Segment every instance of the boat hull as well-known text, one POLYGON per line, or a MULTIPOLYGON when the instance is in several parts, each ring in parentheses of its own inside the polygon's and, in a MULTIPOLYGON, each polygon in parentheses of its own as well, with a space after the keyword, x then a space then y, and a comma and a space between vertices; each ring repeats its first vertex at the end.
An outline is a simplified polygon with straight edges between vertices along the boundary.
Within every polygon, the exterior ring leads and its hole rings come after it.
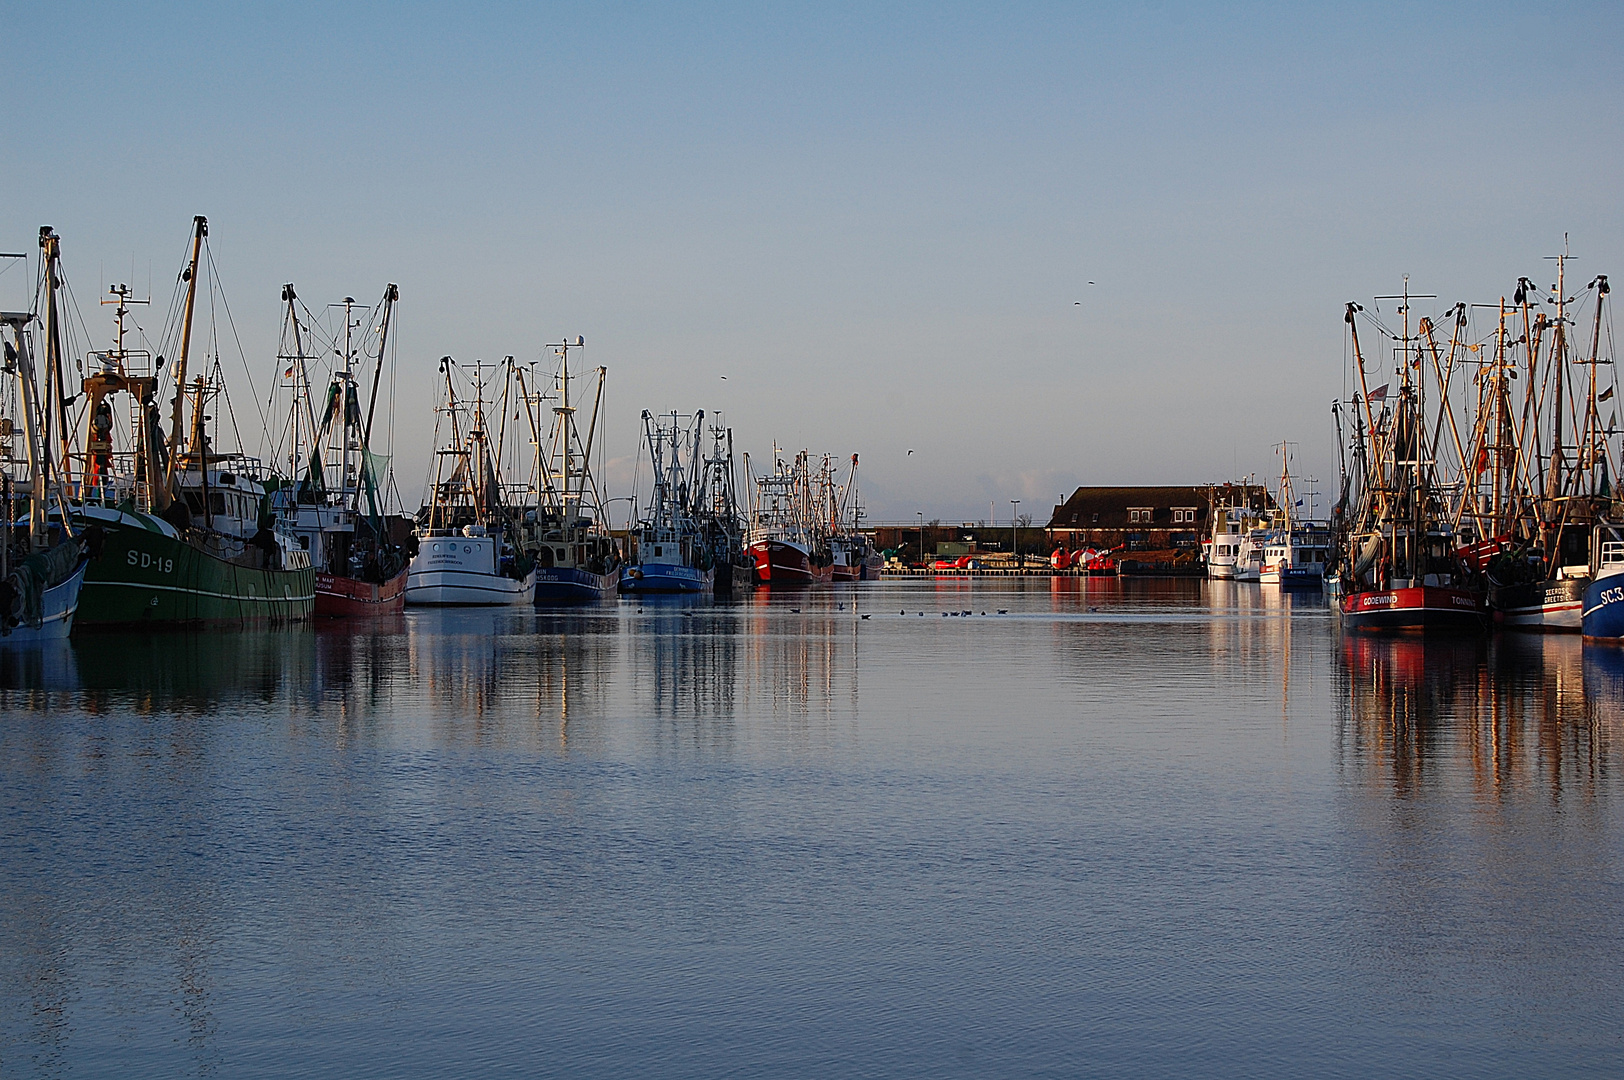
POLYGON ((1342 626, 1349 630, 1380 632, 1481 632, 1487 627, 1486 611, 1476 597, 1466 590, 1441 586, 1413 586, 1404 588, 1350 593, 1342 597, 1339 604, 1342 626))
POLYGON ((106 533, 101 555, 89 562, 74 624, 84 628, 169 624, 238 626, 286 623, 311 618, 315 603, 315 571, 308 566, 289 570, 257 569, 221 559, 166 533, 98 518, 88 524, 100 525, 106 533))
POLYGON ((471 570, 436 569, 411 572, 405 590, 405 604, 409 606, 495 606, 528 605, 534 603, 536 573, 533 569, 525 578, 519 579, 471 570))
POLYGON ((1264 569, 1260 575, 1260 583, 1266 585, 1274 585, 1282 588, 1315 590, 1323 588, 1323 576, 1319 570, 1306 567, 1288 567, 1282 568, 1264 569))
POLYGON ((1588 640, 1624 643, 1624 573, 1613 573, 1599 578, 1586 587, 1581 618, 1583 637, 1588 640))
POLYGON ((1587 576, 1560 580, 1498 587, 1490 590, 1489 604, 1496 620, 1506 627, 1561 632, 1580 632, 1585 591, 1590 582, 1587 576))
POLYGON ((41 596, 42 621, 39 626, 18 625, 0 636, 0 647, 5 647, 66 639, 70 634, 78 608, 88 564, 86 560, 81 562, 71 576, 55 585, 44 590, 41 596))
POLYGON ((711 592, 714 587, 714 573, 709 569, 704 570, 679 564, 648 563, 627 567, 620 578, 619 591, 626 594, 690 593, 711 592))
POLYGON ((394 578, 382 583, 367 582, 348 577, 317 573, 316 580, 315 616, 319 617, 342 618, 364 617, 398 613, 404 609, 408 571, 403 568, 394 578))
POLYGON ((747 552, 754 561, 757 582, 773 584, 803 584, 826 583, 834 580, 835 568, 832 563, 820 565, 812 559, 807 549, 796 543, 774 539, 751 543, 747 552))
POLYGON ((753 587, 755 583, 755 574, 753 565, 724 562, 716 565, 713 576, 713 590, 718 595, 732 595, 735 591, 753 587))
POLYGON ((535 599, 536 604, 572 604, 595 603, 616 594, 619 575, 613 572, 600 574, 574 567, 552 567, 537 569, 535 599))

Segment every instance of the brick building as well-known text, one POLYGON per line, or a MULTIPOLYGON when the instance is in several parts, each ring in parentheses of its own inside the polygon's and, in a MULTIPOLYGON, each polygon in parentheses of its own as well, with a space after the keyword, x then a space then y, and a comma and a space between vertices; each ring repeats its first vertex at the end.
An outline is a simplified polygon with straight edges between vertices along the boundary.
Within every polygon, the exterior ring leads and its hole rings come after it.
POLYGON ((1052 546, 1076 550, 1084 548, 1154 551, 1197 549, 1210 527, 1210 513, 1213 505, 1248 506, 1260 511, 1273 510, 1274 501, 1262 485, 1225 484, 1191 486, 1079 487, 1062 505, 1056 506, 1046 529, 1052 546))

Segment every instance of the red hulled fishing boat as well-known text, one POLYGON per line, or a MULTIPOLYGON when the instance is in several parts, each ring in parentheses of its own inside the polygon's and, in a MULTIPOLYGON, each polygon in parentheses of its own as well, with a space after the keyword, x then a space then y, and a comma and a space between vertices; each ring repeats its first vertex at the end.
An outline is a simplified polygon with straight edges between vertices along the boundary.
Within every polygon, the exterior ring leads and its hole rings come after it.
MULTIPOLYGON (((754 565, 756 580, 761 583, 802 585, 833 581, 835 558, 829 546, 827 530, 819 528, 818 500, 814 496, 806 451, 799 453, 791 464, 783 460, 775 446, 773 472, 756 477, 750 512, 750 528, 746 537, 746 553, 754 565)), ((748 454, 745 468, 750 472, 748 454)))
POLYGON ((1438 631, 1445 630, 1480 631, 1485 627, 1486 613, 1483 603, 1471 591, 1455 587, 1423 585, 1350 593, 1339 601, 1343 626, 1348 629, 1380 631, 1438 631))
POLYGON ((372 453, 372 428, 398 288, 390 283, 366 332, 357 343, 351 330, 364 324, 353 317, 366 309, 347 296, 342 303, 344 328, 341 336, 323 342, 291 284, 283 286, 284 319, 283 346, 279 358, 284 386, 290 391, 289 425, 295 448, 290 460, 304 470, 301 478, 276 490, 268 502, 286 530, 296 537, 316 570, 314 614, 319 617, 355 618, 400 613, 404 608, 409 563, 416 550, 415 536, 402 545, 393 538, 382 507, 389 457, 372 453), (364 413, 357 360, 371 360, 371 392, 364 413), (318 391, 317 376, 327 383, 318 391))
POLYGON ((404 611, 407 570, 404 566, 393 577, 381 583, 371 582, 358 578, 321 573, 316 574, 315 616, 320 617, 349 618, 398 613, 404 611))
POLYGON ((1418 375, 1433 325, 1423 318, 1417 336, 1410 336, 1408 284, 1401 309, 1404 321, 1398 349, 1399 387, 1391 402, 1388 385, 1368 390, 1355 319, 1360 306, 1348 303, 1345 318, 1350 333, 1359 391, 1351 403, 1355 424, 1352 475, 1345 478, 1342 497, 1335 511, 1339 540, 1336 570, 1342 594, 1338 602, 1342 627, 1356 631, 1415 632, 1455 631, 1482 632, 1488 624, 1482 591, 1468 586, 1472 579, 1461 559, 1453 519, 1435 482, 1436 440, 1422 408, 1426 376, 1418 375))

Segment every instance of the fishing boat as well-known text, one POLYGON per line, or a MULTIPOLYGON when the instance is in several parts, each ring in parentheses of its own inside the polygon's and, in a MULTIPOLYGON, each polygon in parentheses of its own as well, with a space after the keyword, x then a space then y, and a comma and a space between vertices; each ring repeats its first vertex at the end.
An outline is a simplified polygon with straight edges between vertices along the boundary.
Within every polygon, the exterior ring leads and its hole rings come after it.
POLYGON ((514 548, 510 535, 513 515, 505 503, 497 463, 488 434, 484 384, 485 364, 470 364, 471 399, 459 399, 456 384, 463 370, 449 355, 440 361, 445 397, 436 410, 435 452, 430 481, 430 500, 418 513, 418 551, 410 563, 406 592, 406 605, 447 606, 491 606, 530 605, 534 601, 536 574, 532 561, 514 548))
MULTIPOLYGON (((207 373, 188 380, 196 303, 202 271, 209 270, 211 295, 219 298, 211 254, 205 263, 207 220, 195 217, 188 260, 177 282, 179 324, 164 335, 178 346, 173 363, 125 346, 125 322, 132 300, 127 287, 113 286, 119 335, 114 349, 88 355, 76 410, 85 426, 84 452, 75 458, 66 424, 60 430, 73 529, 101 529, 101 550, 87 566, 75 626, 250 625, 307 620, 315 607, 315 572, 307 554, 270 511, 267 494, 277 483, 256 457, 217 450, 222 420, 233 416, 218 354, 207 357, 207 373), (171 374, 170 429, 165 438, 158 406, 160 371, 171 374), (125 404, 127 420, 119 417, 113 403, 125 404)), ((59 239, 48 228, 42 231, 48 365, 62 371, 57 292, 61 280, 59 239)), ((47 384, 61 385, 47 373, 47 384)))
POLYGON ((78 605, 89 557, 84 544, 78 538, 67 538, 44 550, 16 559, 13 554, 0 561, 0 648, 67 638, 71 632, 78 605))
POLYGON ((1290 459, 1289 444, 1283 442, 1277 446, 1283 464, 1272 525, 1263 537, 1259 581, 1261 585, 1303 589, 1319 589, 1323 587, 1326 556, 1330 541, 1329 531, 1322 525, 1298 517, 1296 512, 1304 503, 1297 495, 1289 469, 1290 459))
POLYGON ((1468 587, 1466 572, 1457 554, 1457 537, 1435 480, 1433 439, 1421 405, 1425 379, 1414 376, 1423 358, 1421 336, 1410 335, 1408 281, 1402 299, 1403 331, 1395 337, 1395 357, 1399 370, 1399 391, 1389 403, 1390 384, 1369 390, 1355 316, 1364 309, 1350 302, 1345 310, 1359 390, 1351 406, 1358 421, 1354 435, 1355 476, 1343 485, 1344 499, 1336 511, 1346 518, 1338 533, 1343 548, 1337 555, 1341 594, 1337 602, 1342 627, 1355 631, 1481 631, 1488 625, 1481 595, 1468 587), (1351 506, 1345 501, 1356 491, 1357 499, 1351 506))
POLYGON ((336 308, 342 311, 343 329, 312 355, 316 334, 315 319, 300 319, 301 305, 291 282, 281 290, 284 307, 283 347, 277 357, 290 398, 287 426, 288 472, 298 480, 279 486, 271 495, 272 509, 316 567, 314 613, 319 617, 353 618, 398 613, 404 608, 411 545, 394 542, 387 525, 382 496, 390 456, 373 453, 372 434, 397 287, 388 284, 378 307, 379 314, 357 347, 352 331, 357 328, 355 299, 347 296, 336 308), (361 354, 373 362, 370 392, 364 417, 356 361, 361 354), (310 362, 332 357, 318 413, 310 362))
POLYGON ((50 510, 53 495, 61 498, 49 442, 43 438, 39 409, 40 397, 27 330, 34 317, 28 313, 3 313, 0 320, 12 332, 13 340, 4 342, 5 368, 13 377, 16 394, 7 396, 8 411, 0 418, 0 500, 5 518, 0 523, 0 649, 64 638, 71 632, 93 543, 100 543, 100 532, 73 534, 59 513, 53 522, 50 510), (16 436, 22 435, 24 457, 17 459, 16 436), (25 507, 27 514, 19 519, 18 512, 25 507))
POLYGON ((1326 552, 1330 541, 1328 532, 1305 524, 1299 524, 1270 534, 1264 543, 1259 580, 1261 584, 1286 588, 1323 589, 1326 552))
POLYGON ((1608 523, 1599 523, 1594 529, 1592 541, 1593 578, 1587 586, 1582 600, 1581 627, 1584 639, 1601 643, 1624 644, 1624 527, 1608 523))
POLYGON ((711 448, 702 461, 699 492, 696 502, 702 543, 713 569, 713 590, 721 597, 754 585, 754 566, 744 547, 745 525, 738 498, 732 430, 723 423, 713 422, 711 426, 711 448))
POLYGON ((1602 424, 1599 404, 1611 398, 1616 387, 1600 387, 1599 369, 1612 361, 1600 355, 1605 304, 1610 289, 1605 275, 1596 277, 1577 296, 1567 296, 1564 255, 1555 256, 1557 281, 1547 297, 1528 278, 1519 279, 1509 307, 1501 300, 1492 361, 1484 370, 1478 412, 1467 457, 1474 465, 1468 476, 1472 497, 1465 501, 1464 517, 1489 539, 1472 546, 1470 556, 1480 564, 1489 586, 1488 601, 1497 621, 1514 629, 1580 632, 1583 622, 1584 596, 1596 572, 1590 544, 1594 526, 1606 519, 1611 503, 1609 427, 1602 424), (1588 356, 1572 357, 1566 328, 1573 323, 1569 308, 1592 303, 1588 356), (1574 389, 1572 371, 1583 364, 1589 375, 1574 389), (1522 402, 1513 401, 1517 376, 1521 375, 1522 402), (1536 306, 1554 307, 1554 319, 1536 306))
POLYGON ((1203 546, 1208 579, 1215 580, 1257 581, 1261 575, 1262 539, 1266 531, 1266 516, 1263 508, 1254 504, 1254 492, 1258 491, 1249 479, 1244 483, 1231 483, 1209 489, 1211 531, 1203 546))
POLYGON ((762 583, 800 585, 830 582, 833 578, 833 555, 815 525, 807 453, 803 449, 790 464, 785 462, 775 446, 773 471, 756 477, 745 547, 754 563, 757 580, 762 583))
POLYGON ((618 585, 622 594, 713 592, 714 588, 714 566, 704 540, 696 500, 700 493, 700 467, 704 412, 698 410, 685 424, 683 415, 672 411, 669 424, 645 410, 642 415, 652 483, 648 504, 630 534, 631 548, 618 585))
POLYGON ((847 481, 843 484, 836 484, 827 456, 819 476, 823 478, 821 503, 826 506, 828 515, 828 542, 831 559, 831 581, 850 582, 878 580, 884 560, 874 546, 871 538, 862 532, 862 521, 865 513, 857 487, 859 456, 852 454, 847 481))
POLYGON ((508 362, 527 420, 534 456, 532 478, 523 497, 529 507, 515 527, 516 545, 536 564, 536 604, 595 603, 616 595, 622 558, 605 520, 603 498, 590 465, 598 429, 606 371, 602 366, 594 370, 596 381, 587 433, 583 440, 576 423, 577 408, 571 402, 570 349, 584 349, 584 337, 578 335, 574 344, 564 340, 548 346, 561 360, 550 395, 534 387, 534 371, 527 382, 523 370, 508 362), (542 424, 541 417, 550 402, 552 413, 550 428, 542 424))

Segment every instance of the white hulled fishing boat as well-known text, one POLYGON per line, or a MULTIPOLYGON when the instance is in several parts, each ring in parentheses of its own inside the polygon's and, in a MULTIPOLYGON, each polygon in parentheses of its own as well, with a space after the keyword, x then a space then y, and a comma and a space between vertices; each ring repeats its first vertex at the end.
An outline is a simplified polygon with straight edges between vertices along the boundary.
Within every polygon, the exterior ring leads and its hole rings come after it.
POLYGON ((472 398, 459 400, 456 384, 462 370, 452 358, 444 357, 440 364, 445 390, 444 402, 438 407, 429 503, 419 511, 418 550, 410 565, 406 591, 407 605, 458 606, 530 605, 534 599, 536 575, 532 562, 515 548, 508 536, 512 515, 503 500, 502 487, 487 432, 482 364, 471 364, 472 398))

